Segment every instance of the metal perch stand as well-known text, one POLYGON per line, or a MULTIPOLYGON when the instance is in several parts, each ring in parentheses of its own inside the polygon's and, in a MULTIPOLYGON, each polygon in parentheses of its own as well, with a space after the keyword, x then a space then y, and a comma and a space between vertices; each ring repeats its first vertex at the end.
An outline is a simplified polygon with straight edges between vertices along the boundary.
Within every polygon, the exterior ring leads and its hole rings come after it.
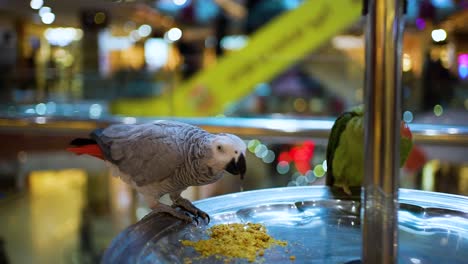
POLYGON ((363 263, 397 263, 398 225, 398 190, 400 143, 399 133, 401 117, 401 58, 404 0, 368 0, 367 4, 366 43, 365 108, 365 158, 366 162, 362 198, 363 247, 362 258, 363 263))

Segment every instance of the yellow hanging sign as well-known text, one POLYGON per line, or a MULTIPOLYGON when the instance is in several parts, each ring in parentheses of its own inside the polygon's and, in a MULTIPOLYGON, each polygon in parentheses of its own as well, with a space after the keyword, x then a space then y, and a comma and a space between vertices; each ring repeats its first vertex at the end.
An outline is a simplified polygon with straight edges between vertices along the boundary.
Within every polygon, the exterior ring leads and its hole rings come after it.
POLYGON ((184 116, 188 117, 201 116, 211 116, 222 114, 230 102, 236 101, 249 94, 258 83, 269 81, 288 67, 297 62, 313 50, 317 48, 333 36, 344 29, 359 18, 362 4, 362 0, 306 0, 297 8, 287 12, 274 19, 260 29, 251 36, 246 47, 228 54, 222 58, 214 65, 200 72, 190 79, 175 88, 172 93, 166 93, 160 97, 141 100, 123 100, 114 102, 111 107, 114 113, 138 116, 184 116))

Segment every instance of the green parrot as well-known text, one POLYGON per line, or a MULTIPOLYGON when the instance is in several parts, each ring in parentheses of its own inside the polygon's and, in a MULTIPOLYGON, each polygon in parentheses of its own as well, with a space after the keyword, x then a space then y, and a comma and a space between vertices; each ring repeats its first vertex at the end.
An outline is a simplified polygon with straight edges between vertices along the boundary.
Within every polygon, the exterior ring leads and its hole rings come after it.
MULTIPOLYGON (((365 164, 364 159, 364 108, 362 105, 340 115, 335 122, 332 128, 329 138, 326 155, 327 165, 327 180, 326 184, 329 186, 336 186, 342 188, 345 193, 351 195, 350 187, 358 187, 362 185, 365 164)), ((402 121, 400 131, 401 140, 400 141, 400 166, 403 166, 410 153, 413 144, 412 139, 412 135, 406 123, 402 121)))

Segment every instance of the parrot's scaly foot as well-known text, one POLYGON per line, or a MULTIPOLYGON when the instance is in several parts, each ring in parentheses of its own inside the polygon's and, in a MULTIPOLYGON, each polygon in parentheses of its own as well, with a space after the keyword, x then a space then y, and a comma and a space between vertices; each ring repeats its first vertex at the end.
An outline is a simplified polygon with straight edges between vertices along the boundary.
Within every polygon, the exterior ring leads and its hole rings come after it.
MULTIPOLYGON (((192 217, 181 212, 165 204, 159 203, 152 205, 151 207, 152 211, 156 213, 167 213, 183 221, 187 222, 191 222, 193 221, 192 217)), ((198 225, 198 220, 197 223, 198 225)))
POLYGON ((350 186, 344 186, 342 187, 344 192, 348 195, 352 195, 352 193, 349 187, 350 186))
POLYGON ((335 184, 335 186, 341 188, 345 194, 349 195, 353 195, 352 194, 351 190, 349 186, 344 184, 335 184))
POLYGON ((179 196, 179 197, 173 200, 173 207, 179 207, 194 215, 194 216, 202 218, 207 224, 210 222, 210 218, 208 214, 195 206, 188 200, 179 196))

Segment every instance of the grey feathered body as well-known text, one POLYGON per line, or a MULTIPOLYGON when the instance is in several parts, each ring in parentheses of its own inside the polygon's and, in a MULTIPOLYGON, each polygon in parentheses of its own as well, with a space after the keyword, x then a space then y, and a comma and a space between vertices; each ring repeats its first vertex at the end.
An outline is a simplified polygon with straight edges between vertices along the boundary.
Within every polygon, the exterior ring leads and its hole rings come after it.
POLYGON ((131 185, 146 196, 158 196, 163 194, 183 191, 190 186, 209 184, 216 181, 224 175, 222 170, 217 171, 210 167, 208 160, 214 155, 208 145, 212 139, 213 135, 197 127, 183 123, 171 121, 159 121, 154 123, 134 125, 114 125, 102 130, 95 131, 92 135, 102 149, 107 160, 117 167, 121 173, 122 180, 131 185))

